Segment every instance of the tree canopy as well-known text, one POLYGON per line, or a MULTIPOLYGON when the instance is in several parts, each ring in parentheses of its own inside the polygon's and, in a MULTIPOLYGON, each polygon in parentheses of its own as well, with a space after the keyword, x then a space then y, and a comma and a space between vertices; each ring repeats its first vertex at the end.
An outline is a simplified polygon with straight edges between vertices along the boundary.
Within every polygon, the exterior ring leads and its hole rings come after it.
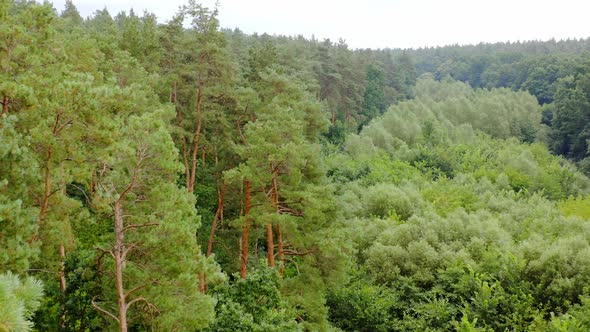
POLYGON ((219 11, 190 0, 163 24, 151 13, 120 12, 113 15, 105 8, 83 19, 71 0, 60 13, 46 2, 0 0, 0 331, 585 331, 590 329, 590 210, 590 81, 587 40, 486 44, 412 50, 353 50, 342 40, 251 34, 220 28, 219 11))

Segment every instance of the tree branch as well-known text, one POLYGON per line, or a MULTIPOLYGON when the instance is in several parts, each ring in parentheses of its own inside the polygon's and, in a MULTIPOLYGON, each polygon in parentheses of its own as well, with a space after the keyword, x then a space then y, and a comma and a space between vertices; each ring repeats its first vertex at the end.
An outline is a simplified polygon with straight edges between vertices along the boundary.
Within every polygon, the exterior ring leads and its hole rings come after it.
POLYGON ((124 298, 126 298, 134 292, 142 288, 147 286, 147 284, 143 284, 138 286, 137 286, 126 292, 124 296, 126 297, 124 298))
POLYGON ((96 249, 102 252, 104 253, 102 254, 107 254, 107 253, 111 255, 113 258, 114 260, 115 258, 115 256, 113 251, 111 250, 104 249, 99 247, 96 247, 96 249))
POLYGON ((160 224, 156 222, 152 222, 154 223, 136 224, 128 225, 123 228, 123 232, 128 231, 126 230, 140 228, 154 226, 159 226, 160 224))
POLYGON ((133 249, 137 247, 137 244, 133 243, 132 243, 124 249, 121 256, 124 261, 125 261, 128 253, 133 249))
POLYGON ((313 251, 301 252, 299 252, 291 250, 283 250, 283 254, 293 256, 305 256, 309 254, 313 254, 313 251))
POLYGON ((119 320, 115 315, 104 309, 103 309, 94 301, 96 297, 94 297, 91 301, 92 306, 99 311, 107 315, 115 320, 115 321, 120 322, 119 320))
POLYGON ((144 302, 149 306, 147 307, 152 307, 156 309, 158 308, 156 306, 152 304, 143 297, 139 297, 137 298, 136 298, 127 303, 126 308, 127 309, 129 309, 131 305, 137 302, 143 301, 144 302))

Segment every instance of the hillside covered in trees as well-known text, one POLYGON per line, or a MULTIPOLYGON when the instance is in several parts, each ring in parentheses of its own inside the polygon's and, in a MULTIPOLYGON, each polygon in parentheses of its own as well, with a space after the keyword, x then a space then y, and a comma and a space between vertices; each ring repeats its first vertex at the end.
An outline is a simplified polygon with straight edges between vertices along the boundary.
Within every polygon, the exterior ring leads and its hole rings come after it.
POLYGON ((113 16, 105 9, 84 20, 70 0, 63 10, 29 1, 0 0, 0 331, 589 331, 590 321, 590 40, 577 40, 455 46, 409 50, 350 49, 345 42, 253 34, 219 28, 218 11, 189 0, 168 23, 158 23, 154 14, 123 12, 113 16))

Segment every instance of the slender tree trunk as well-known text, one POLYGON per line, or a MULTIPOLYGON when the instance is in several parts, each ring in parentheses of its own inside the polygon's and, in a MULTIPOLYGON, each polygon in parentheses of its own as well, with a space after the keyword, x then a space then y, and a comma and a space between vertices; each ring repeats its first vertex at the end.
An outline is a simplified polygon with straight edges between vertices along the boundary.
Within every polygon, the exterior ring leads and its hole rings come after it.
POLYGON ((189 163, 188 158, 188 153, 186 141, 186 139, 184 136, 181 138, 182 150, 183 162, 185 169, 186 186, 190 193, 191 192, 192 192, 190 179, 191 179, 189 163))
POLYGON ((66 290, 65 265, 65 245, 62 243, 60 243, 59 248, 60 260, 61 258, 59 275, 60 279, 60 289, 64 294, 66 290))
MULTIPOLYGON (((272 205, 274 206, 277 213, 279 213, 278 198, 278 184, 277 180, 278 174, 278 170, 271 162, 270 169, 271 167, 272 177, 271 200, 272 205)), ((274 250, 273 227, 270 223, 266 225, 267 237, 267 250, 268 254, 267 257, 269 266, 275 267, 274 250)))
POLYGON ((336 114, 336 113, 333 109, 332 113, 331 122, 332 126, 335 126, 336 114))
POLYGON ((6 114, 8 113, 8 109, 9 99, 5 96, 3 96, 2 103, 2 115, 6 114))
POLYGON ((118 313, 120 332, 127 332, 127 305, 123 282, 123 271, 125 267, 125 256, 124 233, 123 213, 120 199, 115 202, 115 245, 114 249, 115 269, 116 287, 117 291, 118 305, 119 312, 118 313))
MULTIPOLYGON (((189 165, 188 156, 187 145, 185 136, 181 133, 181 150, 183 159, 183 163, 185 172, 185 184, 187 188, 190 188, 190 169, 189 165)), ((183 127, 183 120, 181 111, 178 107, 177 102, 177 84, 175 81, 174 83, 170 98, 170 102, 175 106, 176 110, 176 118, 178 127, 181 128, 183 127)))
MULTIPOLYGON (((58 273, 59 274, 60 284, 60 290, 64 295, 66 290, 65 265, 65 247, 63 243, 60 243, 59 248, 60 260, 60 269, 58 273)), ((62 302, 62 313, 60 317, 60 327, 65 330, 66 315, 65 304, 65 300, 63 304, 62 302)))
POLYGON ((208 288, 207 285, 206 277, 205 272, 200 272, 199 277, 199 291, 201 294, 205 294, 206 293, 208 288))
POLYGON ((249 239, 250 223, 251 221, 249 215, 251 207, 251 183, 248 179, 245 182, 245 209, 244 214, 245 218, 245 223, 242 234, 241 243, 241 256, 240 275, 243 279, 247 277, 247 267, 249 251, 249 239))
POLYGON ((271 225, 270 223, 266 225, 267 237, 267 255, 268 263, 270 267, 275 267, 274 250, 273 232, 272 223, 271 225))
MULTIPOLYGON (((197 96, 196 115, 196 126, 193 137, 192 163, 191 168, 190 175, 190 179, 188 191, 192 193, 194 190, 196 176, 199 145, 199 141, 201 133, 202 125, 202 103, 203 81, 201 77, 199 77, 198 86, 197 96)), ((201 53, 200 62, 202 65, 205 59, 205 54, 201 53)))
POLYGON ((226 184, 224 180, 222 183, 222 187, 220 191, 218 191, 218 207, 215 215, 213 221, 209 239, 206 257, 208 257, 211 255, 214 242, 215 234, 218 225, 218 221, 222 218, 223 214, 224 199, 226 190, 226 184))
POLYGON ((92 179, 90 183, 89 188, 91 196, 92 198, 96 190, 97 180, 97 176, 95 168, 92 172, 92 179))
POLYGON ((201 132, 202 124, 201 110, 202 104, 202 82, 199 82, 197 101, 197 119, 196 128, 193 135, 192 161, 190 173, 190 179, 188 191, 192 193, 194 190, 195 181, 196 177, 198 156, 199 145, 199 141, 201 132))
POLYGON ((281 277, 282 278, 284 274, 285 264, 283 245, 283 240, 282 236, 281 225, 277 223, 277 232, 278 252, 279 264, 280 264, 279 268, 279 272, 281 277))
POLYGON ((53 154, 53 150, 50 146, 47 151, 47 155, 44 176, 44 194, 39 215, 39 222, 42 222, 45 215, 47 211, 49 203, 49 199, 51 195, 51 162, 53 154))
MULTIPOLYGON (((65 265, 65 261, 66 255, 65 250, 65 246, 62 241, 59 245, 60 267, 59 275, 60 277, 60 288, 63 294, 66 290, 65 265)), ((65 170, 62 163, 61 170, 61 192, 63 196, 67 196, 67 187, 65 175, 65 170)), ((64 322, 65 320, 65 314, 64 316, 64 322)))

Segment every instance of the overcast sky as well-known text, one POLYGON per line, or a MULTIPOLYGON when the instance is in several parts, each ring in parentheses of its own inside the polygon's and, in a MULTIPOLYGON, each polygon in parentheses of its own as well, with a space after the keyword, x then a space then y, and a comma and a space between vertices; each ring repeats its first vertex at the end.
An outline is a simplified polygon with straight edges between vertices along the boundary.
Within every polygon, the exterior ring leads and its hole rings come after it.
MULTIPOLYGON (((590 24, 587 17, 590 12, 590 0, 561 0, 557 1, 541 0, 367 0, 361 1, 337 0, 220 0, 220 21, 222 27, 233 28, 238 27, 246 33, 256 32, 273 34, 315 36, 319 39, 329 38, 335 41, 343 37, 351 48, 412 48, 453 44, 474 44, 482 41, 486 42, 583 38, 590 37, 590 24)), ((157 14, 159 22, 166 22, 185 1, 181 0, 73 0, 83 17, 90 16, 95 11, 106 7, 112 15, 131 8, 140 14, 144 9, 157 14)), ((52 0, 60 13, 66 0, 52 0)), ((202 0, 201 4, 213 6, 214 0, 202 0)))

